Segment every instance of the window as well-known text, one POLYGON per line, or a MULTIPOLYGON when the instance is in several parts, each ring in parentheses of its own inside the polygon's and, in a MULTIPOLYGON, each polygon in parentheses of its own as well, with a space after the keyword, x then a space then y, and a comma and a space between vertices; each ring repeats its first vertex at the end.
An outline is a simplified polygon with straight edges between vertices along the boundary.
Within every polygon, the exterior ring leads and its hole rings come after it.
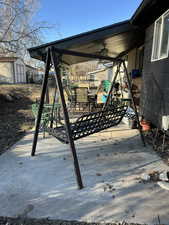
POLYGON ((150 60, 154 61, 166 58, 168 57, 169 45, 169 11, 165 12, 160 18, 156 20, 154 28, 153 46, 152 51, 152 59, 150 60))

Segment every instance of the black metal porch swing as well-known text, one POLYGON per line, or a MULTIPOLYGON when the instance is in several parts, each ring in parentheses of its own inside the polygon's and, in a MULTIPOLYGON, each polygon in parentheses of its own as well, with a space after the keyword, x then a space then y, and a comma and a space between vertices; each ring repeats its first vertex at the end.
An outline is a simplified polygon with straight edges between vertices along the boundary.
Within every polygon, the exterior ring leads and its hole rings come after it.
POLYGON ((123 104, 109 104, 111 94, 114 87, 115 82, 120 69, 120 66, 123 65, 124 69, 131 95, 131 98, 136 117, 139 127, 140 135, 144 145, 145 145, 144 139, 139 123, 139 119, 136 107, 134 101, 131 89, 131 85, 127 69, 124 60, 120 59, 116 59, 111 57, 89 54, 67 50, 55 48, 56 47, 48 47, 46 55, 46 63, 45 74, 43 80, 42 90, 37 119, 35 129, 32 151, 31 155, 34 156, 35 154, 40 124, 46 90, 47 88, 48 77, 51 64, 54 66, 55 74, 55 78, 57 86, 59 92, 64 116, 65 126, 53 127, 51 126, 46 129, 47 132, 62 142, 70 145, 70 148, 72 153, 74 164, 75 173, 77 181, 78 188, 82 190, 83 185, 77 156, 74 141, 81 138, 98 132, 111 127, 118 125, 121 121, 127 110, 127 106, 123 104), (81 116, 74 122, 70 123, 69 117, 66 105, 62 83, 61 78, 60 63, 62 60, 62 55, 68 55, 73 56, 108 60, 117 63, 117 70, 115 75, 105 104, 101 111, 88 113, 81 116))

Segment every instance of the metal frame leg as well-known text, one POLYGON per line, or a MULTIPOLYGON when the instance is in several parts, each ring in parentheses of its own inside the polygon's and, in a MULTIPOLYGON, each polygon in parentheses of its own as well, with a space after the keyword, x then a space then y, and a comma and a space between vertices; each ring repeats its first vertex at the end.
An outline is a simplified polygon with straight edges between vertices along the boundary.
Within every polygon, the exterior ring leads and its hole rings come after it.
POLYGON ((128 85, 130 91, 132 103, 134 108, 135 113, 137 121, 140 134, 141 139, 143 143, 143 146, 146 146, 144 137, 141 126, 139 120, 139 118, 137 110, 133 96, 131 84, 129 77, 129 76, 125 62, 125 61, 122 62, 124 69, 127 79, 128 85))
POLYGON ((111 95, 116 81, 120 68, 121 63, 121 61, 117 67, 117 69, 115 75, 111 84, 111 86, 106 100, 105 104, 104 104, 102 109, 104 110, 108 104, 110 99, 111 99, 111 95))
POLYGON ((33 142, 31 156, 34 156, 36 151, 36 147, 38 138, 39 130, 41 119, 43 107, 44 103, 45 95, 47 87, 48 78, 50 67, 51 57, 49 53, 50 53, 48 49, 46 60, 46 64, 45 73, 43 80, 42 90, 41 95, 39 107, 38 112, 35 128, 35 130, 33 142))
POLYGON ((165 148, 165 143, 166 135, 166 131, 164 130, 163 138, 162 143, 162 152, 164 152, 165 148))
POLYGON ((153 147, 156 151, 156 144, 155 146, 156 142, 159 129, 157 128, 156 127, 155 137, 154 135, 153 143, 153 147))
POLYGON ((51 50, 51 59, 54 66, 55 72, 55 77, 57 85, 61 99, 62 106, 63 110, 64 117, 66 129, 71 150, 74 162, 74 167, 77 183, 79 189, 82 189, 83 187, 83 186, 80 169, 79 165, 76 151, 74 141, 72 137, 72 134, 70 124, 69 117, 66 105, 63 89, 61 78, 60 69, 58 65, 59 65, 59 58, 55 53, 54 49, 52 47, 51 50))
MULTIPOLYGON (((56 98, 57 88, 56 86, 55 89, 53 100, 52 107, 51 115, 50 128, 53 128, 54 116, 55 100, 56 98)), ((57 118, 55 118, 55 122, 57 123, 57 118)), ((58 111, 58 108, 57 109, 58 111)), ((55 115, 56 117, 56 114, 55 115)), ((56 125, 57 125, 57 124, 56 123, 56 125)))

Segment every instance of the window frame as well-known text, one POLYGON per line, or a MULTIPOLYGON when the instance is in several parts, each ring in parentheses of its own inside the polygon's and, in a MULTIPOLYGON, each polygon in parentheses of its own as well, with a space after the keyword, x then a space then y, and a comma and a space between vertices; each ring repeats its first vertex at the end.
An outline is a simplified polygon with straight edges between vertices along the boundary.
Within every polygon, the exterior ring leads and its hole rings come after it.
POLYGON ((169 39, 168 37, 167 50, 167 54, 165 56, 161 56, 162 41, 163 39, 164 24, 164 20, 166 16, 169 16, 169 9, 164 13, 155 21, 154 26, 153 38, 152 51, 151 58, 151 62, 158 61, 163 59, 168 58, 169 54, 169 39), (159 37, 160 41, 159 39, 159 45, 157 50, 158 52, 156 60, 155 58, 153 58, 155 50, 157 46, 155 46, 156 38, 157 28, 157 24, 160 19, 161 19, 162 23, 161 21, 161 25, 159 37))

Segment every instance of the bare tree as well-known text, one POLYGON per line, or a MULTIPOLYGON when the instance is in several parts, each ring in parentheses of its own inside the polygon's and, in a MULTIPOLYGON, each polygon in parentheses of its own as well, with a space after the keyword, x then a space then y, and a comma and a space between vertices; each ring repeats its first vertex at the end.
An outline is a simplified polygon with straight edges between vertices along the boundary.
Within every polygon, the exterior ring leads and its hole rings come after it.
POLYGON ((36 13, 39 6, 39 0, 0 0, 0 19, 1 17, 0 24, 0 55, 19 55, 23 57, 25 56, 27 48, 41 43, 42 39, 41 40, 42 34, 42 30, 46 28, 48 29, 51 27, 43 22, 35 23, 33 21, 34 16, 36 13))

